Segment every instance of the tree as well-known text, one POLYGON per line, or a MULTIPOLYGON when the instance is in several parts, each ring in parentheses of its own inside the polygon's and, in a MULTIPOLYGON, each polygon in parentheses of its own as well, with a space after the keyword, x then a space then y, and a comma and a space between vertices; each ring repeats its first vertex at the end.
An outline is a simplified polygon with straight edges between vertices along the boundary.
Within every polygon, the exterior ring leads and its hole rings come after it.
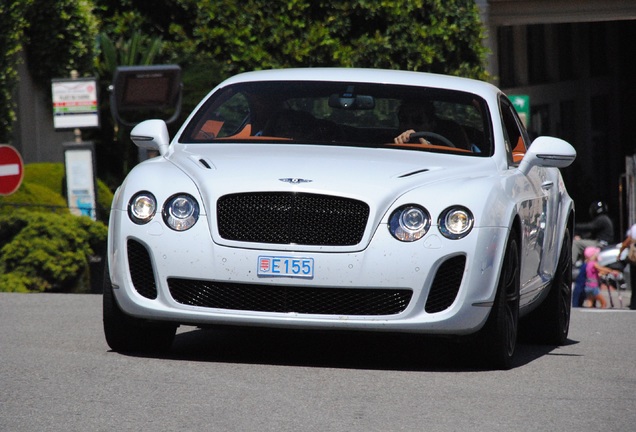
MULTIPOLYGON (((121 35, 133 29, 161 37, 165 43, 162 59, 182 65, 187 76, 190 65, 203 64, 215 66, 202 85, 208 90, 221 79, 246 70, 286 67, 319 66, 369 67, 435 72, 486 79, 485 64, 486 49, 482 45, 484 31, 479 18, 479 12, 474 0, 395 0, 391 1, 367 0, 247 0, 240 2, 233 0, 166 0, 160 4, 139 0, 95 0, 106 31, 121 35)), ((187 87, 186 92, 202 93, 194 82, 195 88, 187 87)))
POLYGON ((17 84, 18 75, 17 70, 19 59, 18 53, 20 52, 24 29, 27 23, 23 13, 24 9, 29 7, 31 0, 20 0, 9 2, 0 2, 0 143, 6 143, 10 141, 13 124, 16 119, 16 107, 12 95, 13 90, 17 84))
POLYGON ((80 76, 93 75, 94 46, 98 25, 96 17, 92 13, 93 5, 91 0, 31 0, 30 6, 25 10, 24 15, 29 24, 25 30, 25 40, 24 47, 30 72, 37 84, 48 89, 52 78, 69 77, 72 70, 78 71, 80 76))
POLYGON ((93 50, 97 21, 92 12, 93 6, 91 0, 13 0, 0 2, 0 142, 11 142, 13 124, 16 119, 16 107, 13 98, 13 93, 18 81, 17 66, 22 59, 19 54, 24 53, 31 73, 38 85, 43 88, 49 88, 51 78, 69 76, 71 70, 77 70, 83 75, 92 73, 93 50))
POLYGON ((334 0, 326 1, 294 0, 280 1, 248 0, 240 4, 230 1, 206 0, 180 0, 187 10, 195 12, 191 31, 195 44, 194 52, 211 55, 223 63, 228 74, 249 70, 275 67, 324 66, 367 67, 427 71, 480 78, 484 77, 485 48, 481 44, 483 33, 475 0, 397 0, 393 1, 361 0, 334 0))

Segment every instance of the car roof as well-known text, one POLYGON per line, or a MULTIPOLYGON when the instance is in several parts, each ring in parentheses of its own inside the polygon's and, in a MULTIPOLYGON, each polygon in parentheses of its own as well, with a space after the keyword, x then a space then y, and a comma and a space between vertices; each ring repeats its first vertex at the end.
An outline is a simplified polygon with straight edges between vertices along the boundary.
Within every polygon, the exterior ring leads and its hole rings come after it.
POLYGON ((419 86, 459 90, 482 95, 492 95, 501 92, 496 87, 486 82, 467 78, 422 72, 380 69, 352 68, 291 68, 289 69, 275 69, 247 72, 233 76, 219 85, 221 87, 240 82, 271 81, 319 81, 380 83, 419 86))

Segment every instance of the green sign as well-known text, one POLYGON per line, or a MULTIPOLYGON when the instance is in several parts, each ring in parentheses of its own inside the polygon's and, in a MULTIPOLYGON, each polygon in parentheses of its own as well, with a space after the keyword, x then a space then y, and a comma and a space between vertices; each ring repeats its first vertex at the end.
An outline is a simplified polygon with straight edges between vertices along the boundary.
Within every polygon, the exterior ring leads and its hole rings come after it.
POLYGON ((529 127, 530 119, 530 101, 528 95, 509 95, 509 98, 518 114, 525 127, 529 127))

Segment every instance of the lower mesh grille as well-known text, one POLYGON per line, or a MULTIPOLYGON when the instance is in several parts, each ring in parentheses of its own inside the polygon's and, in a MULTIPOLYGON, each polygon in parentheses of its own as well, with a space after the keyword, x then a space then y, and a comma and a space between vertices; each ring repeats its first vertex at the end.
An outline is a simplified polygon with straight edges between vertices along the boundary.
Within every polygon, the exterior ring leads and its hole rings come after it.
POLYGON ((133 285, 136 291, 141 295, 149 299, 157 299, 157 291, 152 264, 149 253, 143 244, 137 241, 129 239, 127 243, 127 250, 130 273, 133 285))
POLYGON ((442 311, 450 307, 455 300, 463 277, 466 260, 466 256, 456 256, 445 261, 438 269, 431 287, 425 307, 426 313, 433 313, 442 311))
POLYGON ((405 289, 361 289, 339 288, 315 288, 243 284, 173 278, 168 278, 169 291, 176 302, 188 305, 211 308, 265 312, 337 315, 390 315, 397 314, 405 310, 412 296, 412 291, 405 289))

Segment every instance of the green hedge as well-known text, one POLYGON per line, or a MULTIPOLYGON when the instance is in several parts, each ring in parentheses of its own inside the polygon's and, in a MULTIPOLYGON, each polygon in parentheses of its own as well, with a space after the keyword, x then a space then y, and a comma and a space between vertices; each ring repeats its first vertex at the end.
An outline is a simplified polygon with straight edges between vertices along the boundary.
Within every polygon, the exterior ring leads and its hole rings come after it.
POLYGON ((53 291, 58 292, 86 292, 99 290, 98 282, 101 278, 99 261, 105 258, 107 231, 106 221, 113 194, 102 182, 98 180, 98 213, 102 220, 94 221, 87 217, 80 217, 70 214, 63 194, 64 184, 64 166, 60 163, 40 163, 25 165, 25 179, 17 192, 9 196, 0 197, 0 291, 31 292, 53 291))
POLYGON ((100 222, 94 222, 89 217, 33 211, 20 209, 10 214, 0 215, 0 291, 31 292, 53 291, 58 292, 91 292, 90 273, 90 260, 95 255, 103 255, 107 236, 107 226, 100 222))
MULTIPOLYGON (((12 195, 0 197, 0 214, 9 213, 20 207, 28 207, 40 211, 50 211, 58 213, 68 213, 68 205, 64 196, 65 178, 64 163, 34 163, 25 165, 23 182, 19 189, 12 195)), ((107 223, 110 212, 110 207, 113 197, 112 191, 107 187, 105 183, 97 179, 97 214, 100 221, 107 223)))

